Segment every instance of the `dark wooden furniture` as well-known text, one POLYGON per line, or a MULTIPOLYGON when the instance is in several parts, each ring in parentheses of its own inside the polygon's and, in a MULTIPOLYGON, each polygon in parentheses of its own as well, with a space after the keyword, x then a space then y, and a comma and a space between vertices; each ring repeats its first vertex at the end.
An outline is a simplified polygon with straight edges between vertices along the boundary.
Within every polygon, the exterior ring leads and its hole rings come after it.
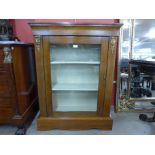
POLYGON ((19 42, 9 41, 5 41, 7 42, 0 42, 0 124, 9 124, 16 125, 19 129, 16 134, 23 134, 25 133, 25 129, 26 123, 33 118, 37 111, 37 90, 35 76, 34 52, 34 48, 32 44, 26 44, 19 42))
POLYGON ((48 130, 53 128, 70 129, 81 129, 96 128, 108 130, 112 130, 112 120, 110 117, 110 107, 112 99, 112 86, 116 51, 119 35, 119 31, 121 24, 110 24, 102 25, 104 24, 62 23, 30 23, 34 37, 35 43, 35 50, 36 66, 38 85, 38 90, 40 110, 40 115, 37 122, 39 130, 48 130))

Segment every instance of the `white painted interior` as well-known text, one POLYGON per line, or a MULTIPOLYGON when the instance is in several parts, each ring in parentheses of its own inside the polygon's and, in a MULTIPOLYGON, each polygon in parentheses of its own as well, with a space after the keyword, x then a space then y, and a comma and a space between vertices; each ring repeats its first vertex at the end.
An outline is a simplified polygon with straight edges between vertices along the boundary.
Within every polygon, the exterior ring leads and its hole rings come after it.
POLYGON ((99 56, 100 50, 100 46, 98 45, 80 45, 76 46, 70 45, 51 45, 51 52, 50 50, 51 58, 51 72, 52 88, 53 94, 52 98, 53 106, 54 111, 96 111, 97 107, 98 90, 99 74, 100 54, 99 56))

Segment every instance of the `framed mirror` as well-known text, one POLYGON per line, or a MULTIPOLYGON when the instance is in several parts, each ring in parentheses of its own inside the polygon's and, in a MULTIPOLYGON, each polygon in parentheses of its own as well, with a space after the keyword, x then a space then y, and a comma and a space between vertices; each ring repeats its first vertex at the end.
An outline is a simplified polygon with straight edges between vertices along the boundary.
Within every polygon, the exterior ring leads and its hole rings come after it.
POLYGON ((134 111, 155 112, 155 19, 125 19, 119 21, 124 24, 121 30, 120 46, 119 53, 118 69, 117 92, 117 97, 116 99, 117 103, 116 110, 117 112, 122 111, 134 111))

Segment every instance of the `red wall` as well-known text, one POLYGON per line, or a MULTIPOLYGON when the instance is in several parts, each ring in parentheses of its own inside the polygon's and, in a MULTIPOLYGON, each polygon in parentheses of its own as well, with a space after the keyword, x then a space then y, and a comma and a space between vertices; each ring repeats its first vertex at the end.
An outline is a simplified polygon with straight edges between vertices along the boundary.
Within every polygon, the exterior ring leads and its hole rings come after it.
POLYGON ((16 37, 22 41, 28 43, 33 43, 32 31, 31 30, 30 26, 27 24, 30 22, 34 22, 34 19, 14 19, 16 20, 12 20, 12 24, 14 29, 14 33, 16 37))
MULTIPOLYGON (((31 29, 29 25, 28 24, 28 23, 33 22, 73 22, 77 23, 80 22, 87 23, 85 22, 94 23, 117 23, 120 21, 117 19, 13 19, 15 20, 11 20, 12 26, 13 24, 14 32, 15 36, 19 38, 21 41, 29 43, 33 43, 33 38, 31 29)), ((113 90, 112 103, 115 104, 116 90, 116 84, 113 84, 113 90)), ((116 77, 117 65, 115 65, 115 76, 114 80, 116 80, 116 77)))

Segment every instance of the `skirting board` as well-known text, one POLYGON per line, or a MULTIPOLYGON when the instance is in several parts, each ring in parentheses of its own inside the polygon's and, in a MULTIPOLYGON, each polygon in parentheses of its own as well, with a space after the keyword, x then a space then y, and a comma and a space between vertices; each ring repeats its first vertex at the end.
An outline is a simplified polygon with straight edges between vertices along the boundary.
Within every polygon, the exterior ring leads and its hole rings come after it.
POLYGON ((90 129, 94 129, 94 128, 98 129, 107 130, 112 130, 112 124, 113 122, 111 118, 109 117, 104 118, 102 117, 39 117, 37 121, 37 124, 38 130, 47 130, 56 129, 73 130, 90 129))

